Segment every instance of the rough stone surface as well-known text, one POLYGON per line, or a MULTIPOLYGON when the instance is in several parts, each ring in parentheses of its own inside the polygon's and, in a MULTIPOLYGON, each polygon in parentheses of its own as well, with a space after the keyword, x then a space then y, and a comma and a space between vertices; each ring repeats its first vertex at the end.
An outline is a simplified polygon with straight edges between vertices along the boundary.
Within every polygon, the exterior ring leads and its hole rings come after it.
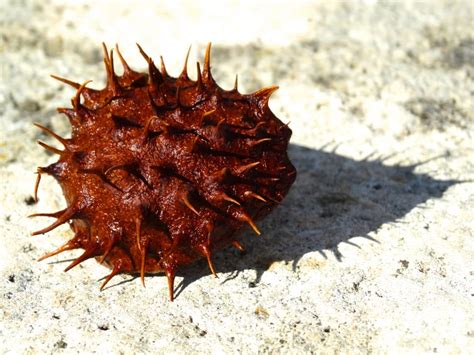
POLYGON ((282 1, 241 2, 237 1, 171 1, 160 5, 145 1, 39 1, 3 0, 0 4, 1 33, 0 54, 0 349, 0 353, 153 353, 188 352, 300 353, 340 351, 354 353, 418 352, 469 353, 474 347, 474 197, 473 190, 474 166, 474 60, 473 5, 471 1, 387 2, 371 0, 356 2, 300 1, 297 7, 282 1), (40 138, 54 144, 31 124, 35 121, 68 136, 68 121, 54 109, 67 104, 74 91, 49 78, 52 73, 79 81, 93 78, 95 87, 103 86, 105 79, 100 50, 102 40, 111 46, 117 41, 133 68, 145 70, 146 65, 133 44, 138 41, 154 59, 164 53, 169 73, 179 74, 188 45, 193 44, 190 61, 201 60, 207 40, 214 42, 213 74, 222 87, 231 88, 237 72, 243 93, 276 83, 280 88, 270 103, 277 116, 290 121, 294 134, 289 153, 300 175, 285 202, 259 226, 263 233, 259 239, 247 232, 245 255, 224 249, 215 258, 219 279, 212 278, 204 261, 181 271, 176 301, 169 303, 165 276, 147 277, 145 289, 138 278, 127 276, 115 279, 111 287, 100 293, 98 280, 109 272, 92 259, 66 274, 62 270, 77 252, 37 264, 36 259, 64 242, 72 233, 65 226, 45 236, 29 237, 29 233, 47 224, 47 220, 25 218, 36 211, 54 211, 65 206, 59 187, 51 178, 43 180, 37 204, 31 199, 36 167, 55 160, 34 143, 40 138))

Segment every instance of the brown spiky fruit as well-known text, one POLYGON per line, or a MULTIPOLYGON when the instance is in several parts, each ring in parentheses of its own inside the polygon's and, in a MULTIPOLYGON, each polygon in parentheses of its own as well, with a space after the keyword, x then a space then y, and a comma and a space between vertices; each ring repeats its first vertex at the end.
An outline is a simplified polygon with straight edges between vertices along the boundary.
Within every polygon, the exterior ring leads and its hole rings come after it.
POLYGON ((42 173, 53 176, 62 187, 68 206, 63 211, 33 215, 57 218, 53 224, 32 234, 44 234, 69 221, 75 236, 58 249, 44 256, 41 260, 68 250, 81 248, 85 251, 67 267, 66 271, 92 256, 112 269, 102 288, 118 273, 139 273, 143 283, 145 273, 164 272, 168 279, 170 299, 173 300, 173 281, 177 269, 200 258, 206 258, 212 273, 216 276, 212 260, 213 252, 229 244, 243 248, 237 240, 243 227, 248 225, 255 233, 261 234, 254 221, 265 216, 284 198, 297 174, 286 153, 291 131, 268 108, 269 97, 278 87, 269 87, 248 95, 239 94, 237 85, 230 91, 223 90, 215 82, 210 71, 210 44, 207 48, 203 72, 197 62, 197 81, 190 80, 187 73, 187 57, 182 73, 176 78, 169 76, 162 61, 160 71, 151 58, 138 46, 140 52, 148 63, 148 73, 138 73, 129 68, 116 46, 116 51, 124 69, 122 77, 114 73, 113 53, 104 46, 107 86, 102 90, 95 90, 66 79, 53 77, 77 89, 70 108, 58 108, 69 118, 72 128, 71 138, 63 138, 43 126, 36 125, 62 143, 64 150, 39 142, 45 149, 59 155, 59 161, 46 167, 39 167, 35 190, 35 200, 42 173))

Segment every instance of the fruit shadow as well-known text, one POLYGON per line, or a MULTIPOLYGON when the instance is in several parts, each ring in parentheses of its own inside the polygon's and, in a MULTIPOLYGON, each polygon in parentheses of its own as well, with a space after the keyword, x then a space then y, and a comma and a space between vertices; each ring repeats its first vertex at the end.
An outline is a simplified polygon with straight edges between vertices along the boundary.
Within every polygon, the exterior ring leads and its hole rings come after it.
MULTIPOLYGON (((243 270, 255 270, 255 280, 249 280, 248 287, 257 287, 264 272, 275 262, 291 263, 293 270, 297 270, 299 261, 305 254, 315 252, 327 258, 332 254, 337 261, 343 261, 344 256, 339 249, 340 243, 347 243, 356 248, 361 248, 351 239, 355 237, 367 238, 377 244, 384 241, 375 237, 375 233, 382 225, 402 223, 401 219, 415 207, 423 208, 423 204, 430 199, 443 197, 444 191, 460 181, 454 180, 438 180, 425 173, 415 172, 416 168, 428 161, 410 165, 401 163, 388 164, 387 159, 396 160, 396 157, 377 157, 373 154, 359 161, 337 154, 333 151, 313 149, 291 143, 289 150, 289 155, 298 172, 297 178, 289 193, 282 203, 265 219, 258 222, 262 235, 258 238, 249 228, 242 232, 240 240, 247 250, 243 253, 228 248, 216 253, 213 258, 215 267, 219 275, 222 284, 237 278, 243 270)), ((194 281, 210 274, 207 264, 204 259, 183 269, 178 275, 184 277, 176 289, 177 296, 194 281)))

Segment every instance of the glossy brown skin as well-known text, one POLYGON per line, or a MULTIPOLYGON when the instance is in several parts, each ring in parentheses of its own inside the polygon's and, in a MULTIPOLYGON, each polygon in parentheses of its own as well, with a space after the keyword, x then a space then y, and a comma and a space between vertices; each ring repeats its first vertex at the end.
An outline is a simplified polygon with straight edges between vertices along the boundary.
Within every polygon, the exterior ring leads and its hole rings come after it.
POLYGON ((236 89, 225 91, 217 86, 210 73, 210 45, 206 52, 205 64, 202 74, 198 63, 198 79, 194 81, 188 78, 186 64, 179 78, 169 77, 163 64, 160 72, 149 57, 139 48, 149 65, 149 74, 138 73, 130 69, 117 48, 117 53, 124 67, 124 73, 120 78, 114 74, 112 50, 109 55, 104 45, 106 67, 108 78, 106 89, 99 91, 59 78, 78 89, 71 109, 57 109, 67 115, 72 125, 72 137, 65 140, 42 126, 38 126, 62 142, 65 148, 61 151, 42 144, 46 148, 60 155, 58 162, 38 170, 38 183, 42 173, 53 175, 62 187, 68 206, 65 210, 52 214, 38 214, 57 218, 56 223, 33 234, 45 233, 70 220, 74 238, 54 252, 47 254, 44 258, 72 249, 81 248, 85 250, 66 270, 93 256, 110 266, 112 271, 103 286, 117 273, 140 273, 143 281, 144 274, 161 271, 167 275, 172 299, 174 274, 178 268, 205 256, 214 275, 211 253, 230 243, 240 247, 236 240, 242 228, 252 227, 256 233, 260 234, 253 221, 265 216, 284 198, 297 174, 286 153, 291 131, 269 109, 268 100, 275 87, 260 90, 250 95, 241 95, 236 89))

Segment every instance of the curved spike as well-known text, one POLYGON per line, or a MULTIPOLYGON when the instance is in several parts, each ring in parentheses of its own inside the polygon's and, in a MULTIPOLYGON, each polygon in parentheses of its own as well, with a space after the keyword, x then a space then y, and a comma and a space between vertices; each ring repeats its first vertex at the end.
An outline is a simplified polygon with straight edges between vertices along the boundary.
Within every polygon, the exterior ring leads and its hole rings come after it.
POLYGON ((60 211, 63 212, 54 223, 47 227, 32 233, 31 235, 33 236, 35 235, 44 234, 52 230, 65 223, 76 215, 78 211, 75 207, 70 206, 65 209, 66 210, 60 211))
POLYGON ((138 248, 140 252, 142 251, 141 244, 141 237, 140 239, 141 231, 141 220, 140 218, 136 218, 135 220, 136 234, 136 243, 138 248))
POLYGON ((252 147, 254 147, 262 143, 267 142, 273 140, 270 138, 263 138, 261 139, 250 143, 251 148, 252 147))
POLYGON ((259 162, 255 162, 253 163, 247 164, 239 167, 235 170, 237 174, 242 174, 249 170, 250 169, 254 167, 259 165, 261 163, 259 162))
POLYGON ((232 240, 232 245, 241 252, 245 252, 245 249, 238 241, 234 240, 233 242, 232 240))
POLYGON ((218 278, 214 266, 212 262, 211 255, 209 248, 207 246, 203 246, 202 249, 204 255, 207 259, 208 265, 211 272, 215 278, 218 278))
POLYGON ((225 118, 223 118, 219 120, 216 125, 216 129, 219 130, 219 129, 222 124, 223 123, 225 122, 225 118))
POLYGON ((205 60, 203 72, 202 71, 203 80, 209 84, 215 84, 214 80, 211 73, 211 63, 210 65, 211 59, 211 43, 208 43, 205 54, 205 60))
POLYGON ((127 74, 132 72, 132 71, 128 64, 122 55, 119 49, 119 47, 117 43, 116 42, 115 49, 116 47, 116 52, 118 56, 124 70, 124 75, 128 75, 127 74))
POLYGON ((68 143, 68 140, 56 134, 56 133, 49 129, 37 123, 34 123, 32 124, 42 130, 56 139, 64 145, 64 147, 67 147, 68 143))
POLYGON ((182 73, 181 73, 179 78, 185 80, 189 80, 188 74, 187 71, 187 67, 189 56, 191 49, 191 45, 190 45, 187 52, 185 59, 184 67, 183 68, 182 73))
POLYGON ((163 57, 161 56, 160 55, 161 69, 161 73, 164 77, 168 77, 169 76, 166 69, 163 57))
POLYGON ((64 83, 73 87, 77 89, 81 86, 80 84, 72 81, 68 79, 64 78, 51 74, 50 73, 50 77, 52 77, 54 79, 64 83))
POLYGON ((121 272, 121 268, 119 267, 114 266, 112 272, 107 276, 105 280, 102 284, 100 288, 100 290, 101 292, 104 288, 112 278, 121 272))
POLYGON ((232 198, 226 194, 225 193, 221 193, 220 198, 221 196, 221 199, 237 205, 240 206, 242 205, 236 200, 232 198))
POLYGON ((170 301, 173 302, 174 298, 174 287, 175 271, 170 269, 166 269, 165 272, 167 278, 168 284, 169 293, 170 301))
POLYGON ((97 253, 97 249, 94 247, 90 249, 86 249, 83 254, 82 254, 71 263, 64 271, 65 272, 67 272, 82 262, 90 258, 94 257, 97 253))
POLYGON ((129 168, 129 165, 127 164, 121 164, 113 166, 105 170, 104 174, 105 176, 109 173, 115 170, 120 169, 125 169, 129 168))
POLYGON ((182 195, 181 199, 184 204, 193 212, 197 215, 199 216, 200 214, 190 202, 188 198, 187 194, 183 196, 182 195))
POLYGON ((270 97, 275 91, 279 89, 279 86, 272 86, 264 88, 263 88, 249 95, 251 96, 264 101, 267 104, 270 97))
POLYGON ((243 221, 244 221, 249 224, 249 225, 254 231, 257 235, 261 235, 261 233, 253 221, 249 216, 245 214, 243 218, 242 216, 243 221))
POLYGON ((37 143, 45 149, 49 151, 59 155, 62 155, 66 152, 58 149, 48 145, 47 144, 43 142, 38 140, 37 143))
POLYGON ((79 87, 72 101, 73 106, 75 109, 79 108, 80 102, 80 96, 82 92, 88 83, 92 82, 92 80, 87 80, 79 87))
POLYGON ((268 109, 268 106, 271 95, 280 87, 276 86, 272 86, 270 87, 264 88, 257 91, 249 95, 250 98, 257 101, 257 106, 261 109, 268 109))
POLYGON ((202 116, 201 117, 201 124, 203 123, 206 118, 207 117, 211 115, 216 112, 216 109, 214 109, 204 112, 202 116))
POLYGON ((37 176, 34 189, 34 198, 35 202, 38 202, 38 191, 41 179, 42 173, 42 172, 39 167, 37 170, 37 176))
POLYGON ((148 137, 150 133, 150 126, 153 120, 159 118, 155 115, 152 115, 147 121, 144 127, 145 137, 148 137))
POLYGON ((65 251, 76 249, 78 248, 77 242, 73 239, 69 241, 55 250, 44 255, 37 260, 39 262, 44 260, 48 258, 56 255, 61 253, 65 251))
POLYGON ((143 287, 147 287, 145 285, 145 277, 144 279, 145 274, 145 270, 146 252, 146 246, 144 246, 141 252, 141 263, 140 276, 143 287))
POLYGON ((259 200, 266 203, 268 201, 265 198, 258 194, 254 192, 249 190, 244 193, 245 196, 249 196, 259 200))
POLYGON ((201 88, 202 86, 202 76, 200 67, 200 63, 198 62, 196 63, 197 67, 197 80, 196 80, 198 88, 201 88))

